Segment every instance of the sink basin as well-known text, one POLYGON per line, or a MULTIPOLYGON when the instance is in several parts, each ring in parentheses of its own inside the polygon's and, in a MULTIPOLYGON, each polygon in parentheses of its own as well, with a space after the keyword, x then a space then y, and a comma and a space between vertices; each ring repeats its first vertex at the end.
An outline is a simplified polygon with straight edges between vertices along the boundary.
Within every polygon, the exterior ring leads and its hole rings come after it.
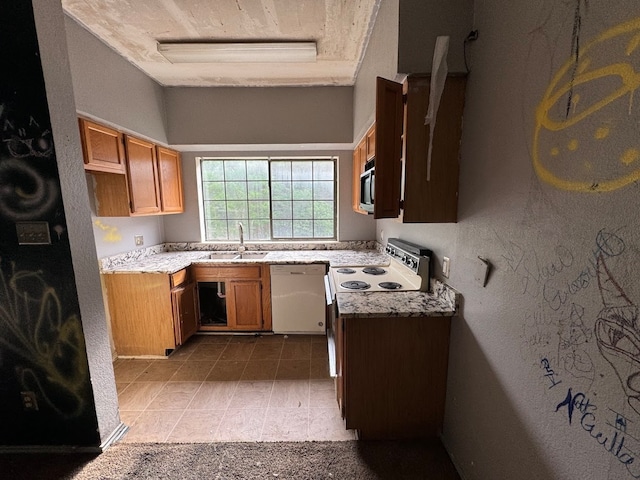
POLYGON ((210 258, 215 260, 232 259, 236 259, 239 255, 239 253, 235 252, 214 252, 210 254, 210 258))
POLYGON ((210 254, 210 258, 216 260, 259 260, 265 257, 269 252, 245 252, 241 253, 237 252, 213 252, 210 254))
POLYGON ((267 252, 243 252, 236 257, 236 259, 246 259, 257 260, 262 259, 269 253, 267 252))

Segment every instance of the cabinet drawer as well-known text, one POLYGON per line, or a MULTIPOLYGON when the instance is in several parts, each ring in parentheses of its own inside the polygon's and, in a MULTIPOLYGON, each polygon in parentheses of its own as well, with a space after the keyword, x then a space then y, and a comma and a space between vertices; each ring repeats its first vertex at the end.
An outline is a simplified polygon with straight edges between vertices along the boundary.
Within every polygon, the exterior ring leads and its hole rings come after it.
POLYGON ((197 282, 205 281, 241 279, 260 279, 261 277, 262 269, 260 265, 242 266, 207 266, 197 265, 194 267, 195 278, 197 282))
POLYGON ((172 289, 180 286, 185 283, 189 282, 189 269, 185 268, 185 269, 179 271, 171 275, 170 276, 170 286, 172 289))

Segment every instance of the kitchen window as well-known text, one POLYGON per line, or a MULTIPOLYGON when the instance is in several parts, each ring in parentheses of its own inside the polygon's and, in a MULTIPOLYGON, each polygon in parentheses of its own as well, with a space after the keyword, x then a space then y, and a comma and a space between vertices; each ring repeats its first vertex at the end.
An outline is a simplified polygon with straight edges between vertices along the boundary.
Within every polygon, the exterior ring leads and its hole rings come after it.
POLYGON ((261 158, 199 158, 199 187, 202 236, 204 241, 235 241, 239 239, 238 223, 243 223, 245 239, 250 241, 319 240, 336 239, 336 159, 332 157, 318 158, 283 158, 265 157, 261 158))

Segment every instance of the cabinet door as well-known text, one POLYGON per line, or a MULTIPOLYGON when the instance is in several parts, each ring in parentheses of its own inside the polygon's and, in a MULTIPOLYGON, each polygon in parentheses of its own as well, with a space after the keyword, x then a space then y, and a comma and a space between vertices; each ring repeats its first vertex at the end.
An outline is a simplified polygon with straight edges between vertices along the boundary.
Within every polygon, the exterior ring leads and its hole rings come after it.
POLYGON ((188 338, 198 330, 198 318, 196 314, 196 305, 195 301, 196 297, 195 283, 189 283, 182 287, 173 290, 172 295, 175 327, 176 345, 184 344, 188 338))
POLYGON ((354 212, 366 215, 368 213, 360 208, 360 174, 363 172, 364 164, 366 160, 366 143, 364 138, 353 152, 353 162, 352 201, 352 208, 354 212))
POLYGON ((227 315, 228 325, 230 329, 241 330, 256 330, 262 328, 263 320, 261 281, 251 280, 234 280, 227 283, 227 315))
POLYGON ((160 199, 156 157, 156 150, 154 144, 131 136, 126 136, 125 138, 131 207, 131 213, 135 215, 158 213, 160 212, 160 199))
POLYGON ((183 212, 183 196, 181 174, 181 167, 180 156, 178 152, 162 147, 157 147, 158 172, 160 188, 161 209, 163 213, 179 213, 183 212))
POLYGON ((462 124, 466 78, 459 75, 449 75, 446 80, 437 115, 432 148, 431 162, 429 176, 427 172, 427 160, 430 135, 430 125, 424 125, 424 118, 428 110, 431 76, 409 76, 406 83, 407 95, 406 110, 404 199, 403 222, 424 223, 431 222, 438 223, 457 222, 459 159, 459 151, 462 132, 462 124))
POLYGON ((376 87, 375 156, 375 185, 374 218, 397 218, 400 213, 400 193, 402 166, 401 162, 402 152, 403 112, 402 85, 382 78, 378 76, 376 87))
POLYGON ((79 119, 79 123, 81 136, 85 169, 89 171, 123 174, 125 173, 125 167, 122 134, 118 131, 85 119, 79 119))
POLYGON ((110 321, 115 348, 119 356, 142 356, 146 355, 159 356, 165 356, 176 347, 175 326, 169 278, 165 274, 137 274, 103 274, 102 278, 104 282, 109 308, 110 321))

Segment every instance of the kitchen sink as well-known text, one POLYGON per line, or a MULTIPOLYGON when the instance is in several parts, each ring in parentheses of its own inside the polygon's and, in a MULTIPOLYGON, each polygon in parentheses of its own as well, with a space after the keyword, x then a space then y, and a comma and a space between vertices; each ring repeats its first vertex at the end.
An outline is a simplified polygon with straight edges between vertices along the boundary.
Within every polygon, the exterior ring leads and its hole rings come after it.
POLYGON ((210 254, 210 258, 216 260, 259 260, 265 257, 269 253, 267 252, 213 252, 210 254))
POLYGON ((236 257, 236 259, 246 259, 257 260, 262 259, 269 253, 267 252, 243 252, 236 257))

